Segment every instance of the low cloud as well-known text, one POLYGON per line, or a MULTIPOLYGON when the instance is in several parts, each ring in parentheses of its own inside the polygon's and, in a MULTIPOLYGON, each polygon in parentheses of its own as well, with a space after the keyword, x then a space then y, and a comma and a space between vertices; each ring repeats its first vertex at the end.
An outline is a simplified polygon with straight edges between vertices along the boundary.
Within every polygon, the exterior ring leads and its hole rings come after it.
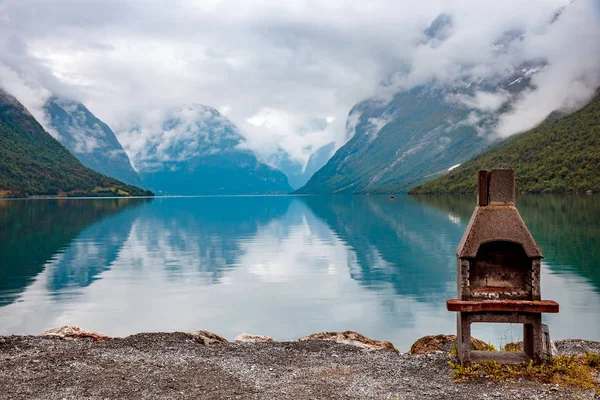
MULTIPOLYGON (((588 100, 599 83, 600 23, 597 0, 546 0, 487 2, 472 0, 425 0, 415 3, 380 0, 366 2, 335 0, 324 2, 300 1, 292 4, 273 0, 238 1, 148 0, 142 4, 136 0, 7 0, 0 2, 0 84, 18 97, 42 123, 45 119, 40 107, 52 93, 84 102, 89 109, 112 127, 134 161, 149 158, 147 146, 154 146, 164 160, 156 134, 170 109, 201 103, 223 111, 245 138, 244 145, 266 160, 283 149, 292 160, 305 164, 313 151, 333 141, 338 147, 351 137, 353 115, 346 123, 349 110, 359 101, 375 96, 385 103, 396 92, 432 82, 450 86, 466 85, 474 79, 509 75, 522 63, 532 59, 545 60, 548 68, 535 74, 532 89, 513 103, 512 111, 499 119, 493 134, 503 137, 530 128, 556 108, 574 109, 588 100), (428 31, 436 17, 438 26, 428 31), (330 120, 325 126, 313 122, 330 120)), ((506 93, 482 91, 457 100, 485 112, 494 111, 504 99, 506 93)), ((182 132, 164 135, 167 140, 179 138, 182 132)))
POLYGON ((499 90, 495 92, 477 91, 474 95, 456 94, 447 96, 447 101, 456 102, 467 107, 484 112, 495 112, 510 99, 510 93, 505 90, 499 90))
POLYGON ((244 139, 237 128, 228 119, 212 108, 201 105, 192 105, 184 107, 172 107, 167 110, 163 109, 151 110, 143 115, 138 115, 138 124, 120 132, 121 143, 128 154, 135 168, 140 171, 154 170, 166 163, 179 163, 201 155, 214 154, 220 151, 229 151, 243 144, 244 139))
POLYGON ((388 124, 393 121, 394 117, 393 113, 387 113, 378 118, 374 117, 368 118, 367 122, 368 124, 366 130, 366 134, 369 135, 369 140, 371 141, 375 139, 378 135, 381 130, 388 124))
POLYGON ((496 132, 498 136, 505 137, 535 127, 553 111, 558 110, 569 112, 576 110, 586 103, 600 86, 600 24, 595 14, 599 4, 593 0, 587 1, 575 1, 565 8, 557 21, 524 41, 525 51, 534 57, 545 58, 548 63, 548 67, 533 76, 532 81, 535 89, 527 92, 513 107, 513 111, 501 117, 496 132))

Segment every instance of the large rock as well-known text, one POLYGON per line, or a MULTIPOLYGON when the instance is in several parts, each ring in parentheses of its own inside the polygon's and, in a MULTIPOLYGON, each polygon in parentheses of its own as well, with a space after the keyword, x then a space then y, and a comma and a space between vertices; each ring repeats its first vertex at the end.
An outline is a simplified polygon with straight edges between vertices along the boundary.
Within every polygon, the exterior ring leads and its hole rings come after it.
POLYGON ((267 342, 275 342, 273 341, 275 340, 270 337, 263 335, 254 335, 246 333, 243 333, 239 335, 234 339, 234 342, 241 343, 248 342, 246 343, 267 342))
POLYGON ((88 338, 94 341, 107 341, 111 339, 111 337, 95 332, 90 331, 73 326, 67 326, 69 325, 57 328, 53 328, 42 333, 42 335, 47 336, 58 336, 65 339, 77 339, 88 338))
MULTIPOLYGON (((504 346, 503 351, 510 352, 520 352, 524 351, 523 341, 519 341, 521 342, 516 342, 508 343, 504 346)), ((554 342, 550 340, 550 355, 553 357, 557 355, 558 353, 557 349, 554 342)), ((548 352, 546 348, 546 343, 544 340, 543 345, 543 350, 544 354, 547 354, 548 352)))
POLYGON ((519 352, 524 351, 523 343, 522 341, 520 342, 516 342, 508 343, 505 345, 503 350, 509 352, 519 352))
POLYGON ((398 352, 391 342, 375 340, 353 331, 347 331, 343 332, 325 332, 315 333, 298 339, 299 341, 312 340, 326 340, 333 341, 338 343, 347 344, 371 350, 391 350, 398 352))
MULTIPOLYGON (((453 344, 455 343, 457 338, 456 335, 445 335, 442 334, 438 335, 426 336, 417 340, 410 348, 409 353, 414 354, 427 354, 434 353, 438 351, 448 352, 452 351, 453 344)), ((476 338, 471 338, 471 347, 473 350, 492 351, 496 350, 490 345, 476 338)))
POLYGON ((202 330, 187 333, 194 338, 197 342, 205 345, 209 345, 223 343, 229 342, 226 339, 214 333, 208 331, 202 330))

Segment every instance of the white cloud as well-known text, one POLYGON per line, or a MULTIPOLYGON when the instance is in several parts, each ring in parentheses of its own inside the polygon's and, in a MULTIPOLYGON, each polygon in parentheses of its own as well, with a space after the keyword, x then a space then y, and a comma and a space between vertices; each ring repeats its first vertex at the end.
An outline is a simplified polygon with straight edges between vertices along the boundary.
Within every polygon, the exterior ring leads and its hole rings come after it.
POLYGON ((510 96, 509 92, 504 90, 500 90, 496 92, 478 91, 473 95, 474 96, 463 94, 448 95, 448 100, 462 104, 470 108, 479 110, 483 112, 495 112, 504 104, 509 100, 510 96))
MULTIPOLYGON (((18 96, 34 112, 51 92, 83 101, 97 116, 109 124, 130 151, 141 151, 143 145, 153 141, 157 117, 145 114, 162 113, 172 107, 202 103, 221 110, 240 128, 248 146, 264 159, 283 148, 293 160, 305 163, 313 150, 334 140, 339 147, 349 137, 346 122, 349 110, 358 102, 375 94, 385 99, 398 90, 435 80, 460 85, 469 77, 502 74, 531 57, 547 59, 549 67, 533 78, 538 89, 521 98, 510 115, 500 121, 497 134, 505 136, 536 124, 555 107, 577 106, 588 98, 597 80, 600 28, 596 0, 545 0, 484 2, 473 0, 424 0, 419 2, 332 0, 326 2, 258 0, 241 2, 232 0, 191 1, 131 0, 5 0, 0 6, 0 84, 18 96), (428 42, 423 30, 442 12, 451 16, 452 24, 435 42, 428 42), (523 32, 524 38, 499 47, 490 45, 509 30, 523 32), (313 120, 331 120, 325 129, 319 127, 307 132, 313 120), (555 25, 549 25, 557 9, 569 4, 555 25), (388 85, 376 89, 382 81, 388 85)), ((503 94, 480 93, 471 100, 486 109, 496 108, 503 94)))
POLYGON ((393 121, 395 115, 391 114, 386 114, 381 117, 377 118, 374 117, 368 118, 368 127, 366 133, 368 134, 371 141, 375 139, 378 135, 381 130, 388 124, 393 121))
POLYGON ((600 85, 600 23, 594 18, 593 7, 600 7, 593 0, 573 2, 563 13, 558 21, 524 42, 527 52, 538 57, 545 57, 548 61, 548 67, 533 76, 532 81, 537 89, 528 92, 513 108, 513 112, 501 118, 496 134, 503 137, 532 128, 538 124, 553 111, 559 109, 571 111, 579 107, 589 99, 600 85))

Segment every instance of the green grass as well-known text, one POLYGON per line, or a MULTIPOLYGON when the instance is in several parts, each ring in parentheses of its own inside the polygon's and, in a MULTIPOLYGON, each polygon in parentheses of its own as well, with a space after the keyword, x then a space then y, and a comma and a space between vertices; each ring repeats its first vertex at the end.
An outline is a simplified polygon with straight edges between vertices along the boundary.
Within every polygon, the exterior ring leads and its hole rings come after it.
POLYGON ((535 365, 531 362, 514 365, 506 365, 493 361, 478 363, 471 363, 463 364, 451 362, 449 363, 453 370, 453 377, 456 382, 466 382, 483 379, 487 379, 498 382, 510 382, 522 379, 541 383, 581 389, 594 389, 596 394, 600 394, 600 382, 595 378, 600 371, 600 355, 595 353, 586 353, 582 355, 559 355, 553 358, 550 363, 535 365))

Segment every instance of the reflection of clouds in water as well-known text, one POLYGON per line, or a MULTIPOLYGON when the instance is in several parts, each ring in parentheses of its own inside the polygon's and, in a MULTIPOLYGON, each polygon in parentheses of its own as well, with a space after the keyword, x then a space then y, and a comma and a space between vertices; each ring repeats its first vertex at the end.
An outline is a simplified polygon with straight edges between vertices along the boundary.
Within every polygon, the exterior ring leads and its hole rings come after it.
POLYGON ((449 213, 448 216, 449 221, 450 221, 455 224, 460 225, 462 225, 462 221, 461 220, 458 216, 451 213, 449 213))
MULTIPOLYGON (((210 329, 231 338, 243 331, 268 334, 279 339, 290 339, 321 330, 356 330, 371 336, 392 340, 401 347, 421 335, 438 330, 442 324, 448 330, 454 327, 453 317, 436 306, 424 305, 409 297, 396 295, 392 284, 380 282, 376 291, 366 290, 350 275, 351 270, 359 270, 355 253, 321 222, 313 217, 307 218, 308 209, 303 208, 304 218, 285 227, 281 220, 273 220, 259 228, 255 236, 241 241, 234 267, 223 268, 220 280, 213 280, 214 269, 225 266, 213 263, 220 257, 201 258, 208 250, 220 255, 219 240, 211 239, 213 249, 202 248, 195 237, 187 235, 185 231, 174 232, 139 220, 134 223, 130 233, 111 269, 102 273, 100 279, 83 289, 78 296, 49 298, 45 282, 60 264, 60 258, 50 264, 21 297, 22 301, 0 309, 0 320, 6 322, 1 328, 3 332, 38 333, 47 328, 65 324, 72 324, 114 335, 125 335, 141 331, 160 331, 210 329), (170 237, 176 234, 178 243, 175 247, 170 237), (177 260, 175 271, 166 267, 177 260), (207 271, 200 267, 203 263, 209 267, 207 271)), ((374 250, 373 259, 380 260, 372 267, 386 270, 393 267, 374 250)), ((78 252, 82 245, 76 242, 66 252, 78 252)))
MULTIPOLYGON (((412 292, 398 290, 398 279, 426 286, 431 283, 409 276, 419 271, 399 265, 392 252, 363 231, 364 224, 351 227, 365 234, 350 244, 340 236, 340 228, 333 229, 314 214, 303 202, 294 200, 285 214, 263 221, 237 235, 211 228, 198 217, 157 218, 148 213, 131 224, 116 257, 94 282, 73 291, 50 292, 48 283, 67 263, 85 262, 84 253, 89 257, 96 253, 94 237, 82 235, 48 264, 16 302, 0 309, 0 333, 38 333, 45 329, 66 324, 73 324, 113 335, 125 335, 142 331, 187 331, 207 329, 231 338, 242 332, 266 334, 279 340, 292 339, 314 332, 328 330, 355 330, 372 337, 389 340, 405 351, 419 336, 456 332, 455 315, 446 311, 444 300, 455 295, 455 279, 432 274, 422 279, 437 280, 436 293, 428 286, 427 294, 414 287, 412 292), (356 245, 363 245, 363 258, 357 257, 356 245)), ((545 265, 542 280, 543 297, 562 302, 562 314, 545 316, 554 339, 578 336, 598 340, 600 321, 600 298, 583 279, 568 274, 554 275, 545 265)), ((369 223, 385 223, 392 228, 391 241, 402 247, 401 258, 409 251, 418 254, 426 249, 435 248, 441 263, 455 250, 455 244, 445 225, 458 229, 447 221, 447 214, 439 214, 439 220, 447 224, 440 227, 432 223, 438 219, 424 220, 431 226, 418 231, 418 225, 400 215, 390 219, 391 214, 371 203, 371 209, 378 219, 368 219, 369 223)), ((506 342, 506 327, 495 324, 475 324, 474 335, 495 344, 506 342)), ((522 333, 518 326, 512 333, 517 340, 522 333)))
POLYGON ((52 273, 56 268, 64 259, 64 254, 58 253, 48 262, 44 271, 36 277, 32 284, 22 293, 19 295, 18 300, 4 307, 0 308, 0 334, 18 333, 27 334, 40 334, 46 327, 49 319, 54 318, 61 310, 56 308, 57 298, 51 299, 48 288, 52 273))
POLYGON ((305 277, 315 273, 338 274, 340 267, 347 269, 347 253, 338 239, 334 242, 321 240, 311 229, 305 217, 301 222, 288 230, 285 236, 280 236, 280 221, 272 221, 264 227, 260 228, 252 241, 246 241, 241 244, 242 253, 239 259, 239 264, 248 268, 249 272, 259 277, 262 282, 287 282, 305 277), (309 264, 311 268, 298 268, 298 265, 304 265, 309 264), (306 251, 310 248, 310 252, 306 251))
POLYGON ((584 278, 570 274, 558 274, 551 272, 548 266, 543 267, 541 280, 542 298, 557 301, 561 306, 560 314, 545 314, 543 322, 549 325, 552 339, 581 338, 600 340, 600 297, 593 288, 584 278))

